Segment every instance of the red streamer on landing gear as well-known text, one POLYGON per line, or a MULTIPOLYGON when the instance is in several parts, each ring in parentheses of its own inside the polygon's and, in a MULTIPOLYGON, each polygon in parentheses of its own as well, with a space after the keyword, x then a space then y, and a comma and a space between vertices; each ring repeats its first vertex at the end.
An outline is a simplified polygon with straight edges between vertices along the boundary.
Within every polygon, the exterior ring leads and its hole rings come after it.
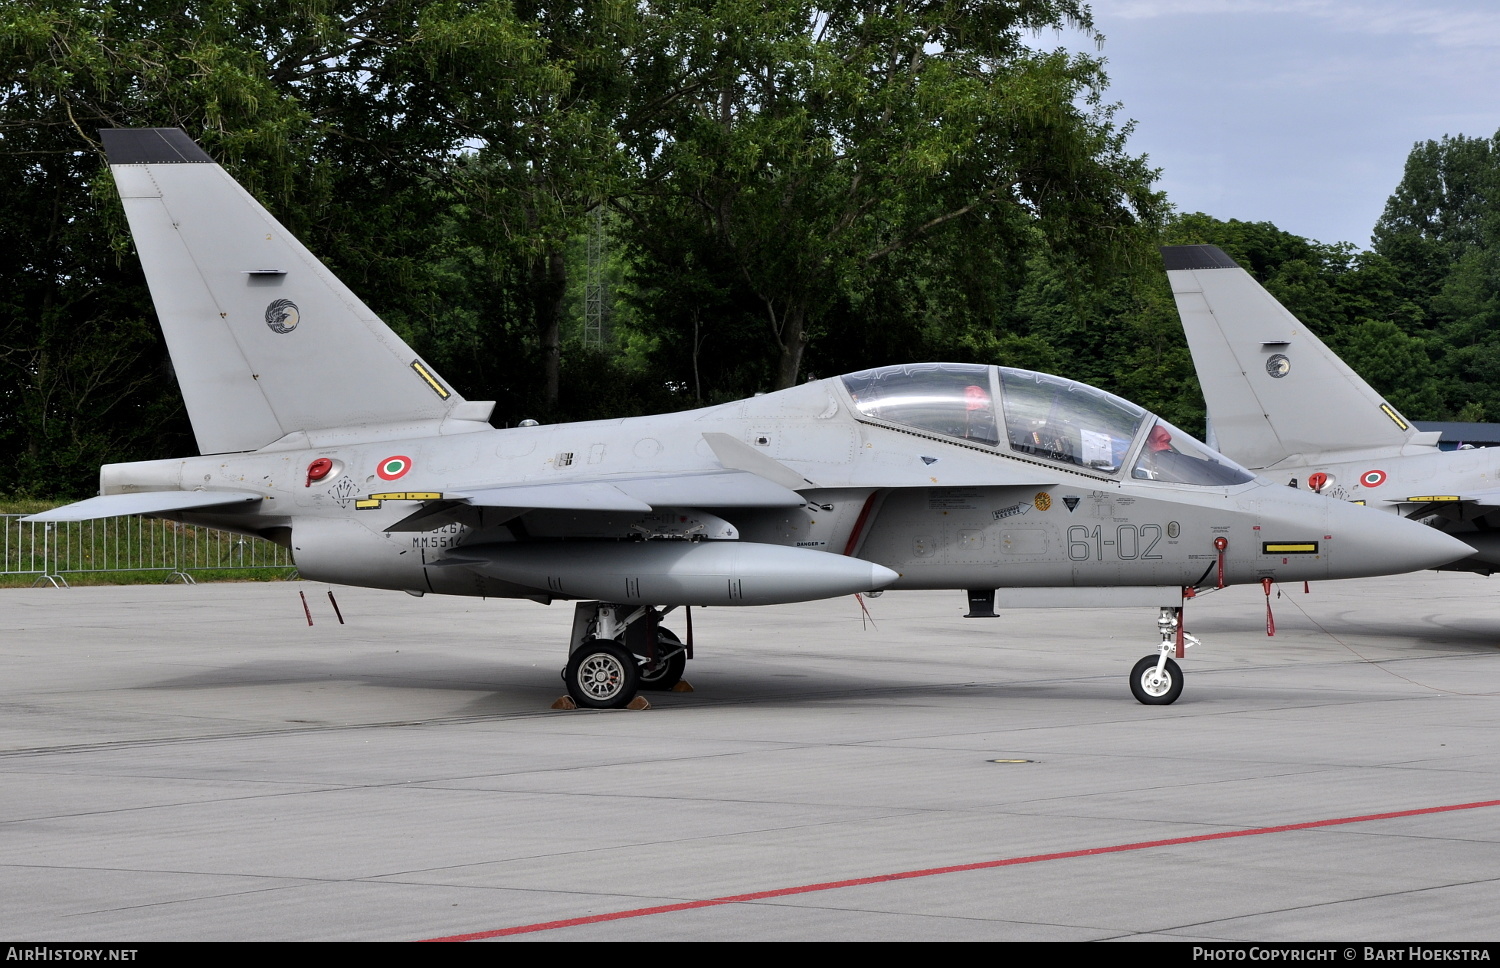
POLYGON ((1266 598, 1266 627, 1268 636, 1275 636, 1275 628, 1274 619, 1270 602, 1270 596, 1272 583, 1272 579, 1268 578, 1263 578, 1261 582, 1266 598))
POLYGON ((1175 658, 1180 659, 1185 658, 1185 644, 1184 640, 1185 630, 1185 608, 1179 608, 1177 611, 1177 618, 1175 658))

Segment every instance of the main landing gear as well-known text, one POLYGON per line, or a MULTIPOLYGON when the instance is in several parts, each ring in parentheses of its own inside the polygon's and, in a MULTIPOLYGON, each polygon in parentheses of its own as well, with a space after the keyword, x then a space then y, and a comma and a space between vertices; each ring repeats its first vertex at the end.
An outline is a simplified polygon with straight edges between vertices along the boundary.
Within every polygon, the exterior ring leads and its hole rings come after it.
POLYGON ((1186 648, 1199 644, 1199 640, 1182 629, 1181 608, 1161 607, 1157 625, 1161 638, 1157 654, 1144 657, 1135 664, 1129 676, 1129 682, 1132 693, 1139 702, 1150 705, 1167 705, 1177 701, 1183 689, 1183 672, 1174 657, 1183 657, 1186 648))
POLYGON ((625 708, 640 690, 670 691, 682 678, 690 652, 674 633, 660 627, 661 618, 672 609, 580 601, 576 606, 568 663, 561 673, 571 697, 581 707, 600 709, 625 708))

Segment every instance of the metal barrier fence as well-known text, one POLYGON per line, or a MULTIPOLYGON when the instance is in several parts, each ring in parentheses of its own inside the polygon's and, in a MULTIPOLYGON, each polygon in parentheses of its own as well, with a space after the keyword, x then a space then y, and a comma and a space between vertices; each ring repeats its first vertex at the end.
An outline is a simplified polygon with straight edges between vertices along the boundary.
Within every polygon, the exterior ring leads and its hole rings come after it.
POLYGON ((192 572, 213 570, 294 569, 290 551, 269 541, 209 528, 156 519, 127 517, 78 522, 38 523, 24 521, 25 514, 0 515, 5 529, 0 547, 0 575, 36 575, 36 585, 44 581, 65 586, 68 574, 111 572, 162 572, 164 581, 177 579, 194 584, 192 572))

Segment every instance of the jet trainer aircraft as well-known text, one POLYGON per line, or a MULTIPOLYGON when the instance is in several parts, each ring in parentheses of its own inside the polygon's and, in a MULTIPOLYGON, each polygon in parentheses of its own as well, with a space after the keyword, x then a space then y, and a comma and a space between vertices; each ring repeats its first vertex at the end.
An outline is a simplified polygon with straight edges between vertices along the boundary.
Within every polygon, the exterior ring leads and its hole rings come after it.
POLYGON ((674 607, 775 604, 894 589, 967 589, 972 616, 992 616, 997 591, 1011 605, 1156 604, 1161 644, 1131 670, 1130 689, 1145 704, 1170 704, 1182 690, 1183 590, 1263 581, 1354 577, 1422 569, 1468 554, 1468 547, 1432 529, 1259 479, 1155 416, 1116 396, 1054 376, 988 365, 929 363, 878 368, 687 413, 495 430, 486 422, 493 404, 465 400, 179 129, 117 129, 101 133, 203 456, 104 466, 100 496, 33 517, 54 522, 141 513, 259 535, 289 546, 304 578, 402 591, 576 602, 564 681, 579 705, 624 707, 640 688, 668 688, 680 679, 692 648, 659 624, 674 607))
POLYGON ((1364 504, 1425 522, 1470 544, 1474 552, 1445 568, 1490 574, 1500 567, 1500 450, 1444 451, 1438 448, 1439 433, 1418 431, 1228 255, 1213 245, 1163 247, 1162 254, 1205 398, 1214 445, 1258 472, 1338 499, 1364 504))

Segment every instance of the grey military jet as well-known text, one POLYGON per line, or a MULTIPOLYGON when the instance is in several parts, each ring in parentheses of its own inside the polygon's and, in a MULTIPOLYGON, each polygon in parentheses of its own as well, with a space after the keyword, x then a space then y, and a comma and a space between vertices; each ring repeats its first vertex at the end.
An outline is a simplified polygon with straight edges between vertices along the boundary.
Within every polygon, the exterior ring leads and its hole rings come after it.
POLYGON ((1130 402, 1070 380, 998 366, 936 363, 883 367, 692 412, 572 424, 494 429, 486 422, 493 404, 465 400, 179 129, 104 130, 103 139, 203 456, 104 466, 100 496, 34 517, 54 521, 143 513, 258 535, 291 547, 303 578, 402 591, 576 602, 564 681, 578 704, 599 708, 624 707, 640 689, 668 688, 679 680, 694 647, 661 626, 662 616, 679 607, 765 605, 897 589, 963 589, 975 616, 992 616, 997 596, 1006 605, 1155 605, 1161 644, 1131 670, 1130 689, 1145 704, 1170 704, 1182 691, 1181 650, 1196 642, 1179 621, 1184 590, 1253 582, 1353 577, 1422 569, 1468 553, 1468 547, 1427 527, 1266 482, 1130 402))
POLYGON ((1163 247, 1163 258, 1206 401, 1214 445, 1261 474, 1341 500, 1364 504, 1424 522, 1463 540, 1475 550, 1446 568, 1490 574, 1500 566, 1500 450, 1441 451, 1437 432, 1420 432, 1220 248, 1207 245, 1163 247))

